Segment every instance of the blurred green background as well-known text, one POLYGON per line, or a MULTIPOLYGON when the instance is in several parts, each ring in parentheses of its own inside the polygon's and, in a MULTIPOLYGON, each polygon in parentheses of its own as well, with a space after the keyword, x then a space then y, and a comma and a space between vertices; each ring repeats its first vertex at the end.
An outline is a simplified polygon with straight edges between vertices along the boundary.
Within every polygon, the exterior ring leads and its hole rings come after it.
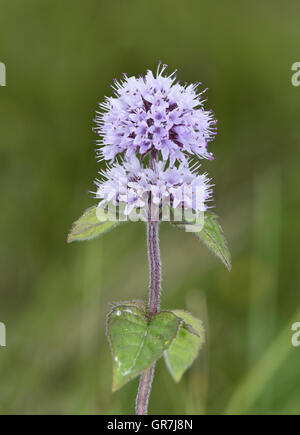
POLYGON ((110 82, 124 72, 134 76, 156 66, 160 59, 184 81, 200 81, 207 87, 208 107, 215 111, 219 132, 213 147, 215 161, 202 163, 216 183, 216 209, 231 247, 233 268, 231 273, 190 234, 178 231, 165 223, 161 225, 161 243, 163 266, 162 306, 166 308, 184 308, 203 318, 208 333, 207 342, 198 360, 178 385, 174 384, 162 360, 158 363, 150 404, 150 413, 189 414, 216 413, 300 413, 300 349, 291 345, 291 324, 300 320, 299 215, 299 138, 300 88, 291 85, 291 65, 300 59, 300 4, 298 0, 272 1, 126 0, 71 0, 0 0, 0 60, 7 66, 7 87, 0 87, 0 177, 1 181, 0 246, 0 319, 7 327, 7 347, 0 347, 0 412, 4 414, 23 413, 99 413, 104 414, 133 413, 138 380, 133 381, 118 392, 111 394, 111 355, 105 336, 105 317, 111 301, 146 299, 148 274, 143 223, 122 225, 101 239, 79 244, 66 245, 66 235, 73 221, 95 202, 90 193, 99 168, 94 157, 92 121, 98 100, 111 93, 110 82))

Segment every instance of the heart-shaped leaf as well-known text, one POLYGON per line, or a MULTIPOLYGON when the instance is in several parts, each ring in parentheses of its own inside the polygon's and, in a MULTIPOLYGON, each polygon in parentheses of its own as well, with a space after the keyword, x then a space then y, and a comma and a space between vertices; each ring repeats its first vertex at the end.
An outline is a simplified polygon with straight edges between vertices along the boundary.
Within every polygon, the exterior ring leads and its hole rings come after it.
POLYGON ((168 368, 172 376, 176 382, 179 382, 184 373, 191 365, 196 358, 205 340, 205 335, 203 326, 200 320, 193 316, 189 313, 182 310, 171 310, 175 315, 184 321, 180 325, 176 338, 172 342, 169 348, 164 353, 165 360, 168 368))
POLYGON ((146 309, 142 304, 136 303, 130 303, 115 306, 108 315, 107 320, 107 334, 112 351, 113 363, 113 391, 116 391, 126 383, 138 375, 155 361, 160 358, 164 351, 168 348, 175 337, 182 321, 174 313, 166 311, 162 311, 149 320, 148 314, 146 309))
POLYGON ((82 241, 92 239, 102 234, 116 226, 119 223, 116 221, 110 221, 107 214, 95 206, 92 206, 84 212, 84 214, 76 221, 75 221, 69 234, 68 235, 67 242, 70 243, 74 241, 82 241))

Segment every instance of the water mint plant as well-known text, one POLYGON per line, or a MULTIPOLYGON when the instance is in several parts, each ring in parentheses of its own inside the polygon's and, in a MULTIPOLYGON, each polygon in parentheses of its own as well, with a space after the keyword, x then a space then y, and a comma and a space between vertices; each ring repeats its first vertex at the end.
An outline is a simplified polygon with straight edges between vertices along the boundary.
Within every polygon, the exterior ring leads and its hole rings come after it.
POLYGON ((173 225, 195 234, 225 265, 230 270, 230 256, 226 241, 216 215, 210 211, 213 204, 213 192, 212 183, 207 174, 201 172, 200 159, 213 159, 213 153, 207 148, 216 135, 216 121, 212 112, 204 109, 203 91, 198 91, 200 84, 179 84, 174 71, 170 76, 166 74, 166 65, 159 64, 156 75, 149 71, 144 76, 134 77, 123 76, 122 81, 115 80, 113 85, 114 97, 106 97, 96 114, 94 131, 100 137, 97 141, 97 157, 99 161, 105 161, 106 167, 99 172, 99 177, 96 181, 95 197, 99 202, 87 210, 74 224, 68 236, 68 242, 92 239, 106 232, 122 222, 142 220, 147 226, 147 243, 150 277, 148 302, 134 301, 113 304, 107 316, 106 330, 112 353, 113 363, 113 391, 117 390, 134 378, 140 375, 140 382, 136 402, 136 414, 146 415, 156 361, 163 356, 170 373, 177 383, 197 356, 205 340, 204 326, 201 321, 183 309, 160 309, 161 277, 161 266, 159 240, 159 226, 162 221, 168 221, 173 225))

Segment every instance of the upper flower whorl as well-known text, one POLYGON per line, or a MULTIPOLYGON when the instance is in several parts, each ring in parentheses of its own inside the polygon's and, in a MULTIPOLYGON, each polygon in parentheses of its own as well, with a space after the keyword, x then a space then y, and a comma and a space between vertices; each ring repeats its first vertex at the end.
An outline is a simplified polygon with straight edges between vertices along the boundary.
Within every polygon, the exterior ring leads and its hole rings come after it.
POLYGON ((135 77, 129 77, 125 74, 122 82, 115 81, 113 86, 115 97, 106 98, 105 102, 98 104, 103 111, 97 112, 95 120, 96 126, 94 130, 102 138, 98 141, 99 147, 98 155, 106 160, 113 161, 118 154, 125 153, 125 157, 131 157, 134 153, 143 156, 151 150, 156 150, 164 161, 169 159, 170 165, 174 165, 175 161, 186 162, 187 154, 193 154, 200 158, 213 158, 211 153, 207 151, 207 145, 214 137, 216 133, 215 120, 211 111, 205 111, 201 97, 204 91, 197 94, 198 83, 183 86, 176 81, 175 72, 168 76, 163 74, 167 66, 158 67, 156 77, 149 69, 145 76, 135 77))

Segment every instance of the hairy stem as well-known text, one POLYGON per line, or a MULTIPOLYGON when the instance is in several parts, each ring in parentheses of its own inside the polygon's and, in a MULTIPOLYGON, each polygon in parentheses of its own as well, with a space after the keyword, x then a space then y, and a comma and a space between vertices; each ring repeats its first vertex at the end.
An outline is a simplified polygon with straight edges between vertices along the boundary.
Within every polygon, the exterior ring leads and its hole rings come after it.
POLYGON ((137 396, 136 401, 136 415, 147 415, 148 411, 148 403, 151 390, 154 372, 155 366, 155 362, 152 366, 147 369, 141 374, 139 387, 137 396))
POLYGON ((158 233, 158 222, 148 222, 147 227, 148 254, 149 262, 150 275, 149 296, 149 302, 148 307, 150 318, 158 312, 159 308, 160 301, 161 279, 161 268, 160 253, 158 233))
MULTIPOLYGON (((148 254, 150 274, 149 297, 148 312, 149 310, 149 318, 155 315, 159 309, 161 284, 161 269, 160 254, 158 232, 158 227, 159 223, 150 220, 147 224, 147 236, 148 254)), ((140 382, 136 402, 136 415, 147 415, 149 397, 152 385, 155 363, 153 363, 152 366, 145 370, 140 377, 140 382)))

